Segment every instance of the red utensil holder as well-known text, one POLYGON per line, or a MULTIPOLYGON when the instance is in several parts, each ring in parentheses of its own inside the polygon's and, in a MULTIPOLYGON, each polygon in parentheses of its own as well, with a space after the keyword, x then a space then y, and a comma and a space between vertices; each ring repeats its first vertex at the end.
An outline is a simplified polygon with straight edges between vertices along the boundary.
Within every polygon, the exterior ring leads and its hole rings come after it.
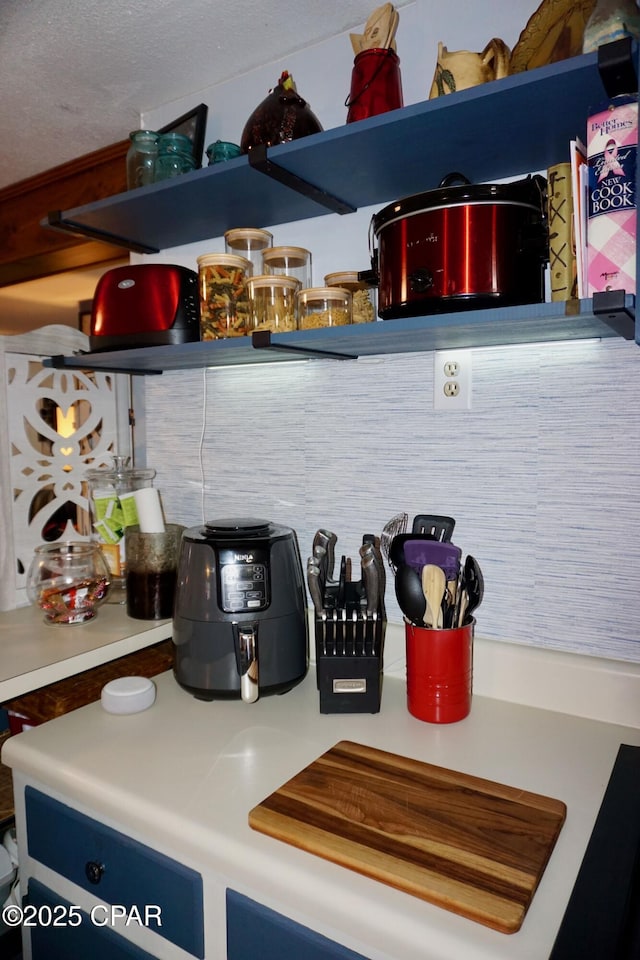
POLYGON ((470 713, 472 693, 474 619, 461 627, 452 629, 428 629, 405 623, 406 647, 407 700, 408 711, 418 719, 434 723, 449 723, 464 719, 470 713))

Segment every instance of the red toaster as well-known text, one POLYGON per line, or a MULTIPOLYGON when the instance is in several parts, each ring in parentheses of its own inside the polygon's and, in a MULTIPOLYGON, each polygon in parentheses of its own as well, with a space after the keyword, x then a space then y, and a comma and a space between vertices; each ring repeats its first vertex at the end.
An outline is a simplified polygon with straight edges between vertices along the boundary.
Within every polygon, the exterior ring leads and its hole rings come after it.
POLYGON ((200 340, 200 322, 198 273, 179 265, 153 263, 117 267, 106 272, 99 280, 93 297, 90 333, 90 347, 92 351, 99 351, 184 343, 200 340))

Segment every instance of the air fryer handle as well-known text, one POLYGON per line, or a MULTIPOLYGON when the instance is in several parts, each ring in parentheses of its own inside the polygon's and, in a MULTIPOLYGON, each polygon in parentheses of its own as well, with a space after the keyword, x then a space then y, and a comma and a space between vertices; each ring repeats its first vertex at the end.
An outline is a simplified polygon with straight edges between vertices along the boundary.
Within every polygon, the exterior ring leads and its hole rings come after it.
POLYGON ((238 662, 240 666, 240 687, 241 699, 248 704, 256 701, 259 695, 258 674, 258 651, 257 636, 258 628, 257 624, 239 624, 237 634, 237 644, 238 662))

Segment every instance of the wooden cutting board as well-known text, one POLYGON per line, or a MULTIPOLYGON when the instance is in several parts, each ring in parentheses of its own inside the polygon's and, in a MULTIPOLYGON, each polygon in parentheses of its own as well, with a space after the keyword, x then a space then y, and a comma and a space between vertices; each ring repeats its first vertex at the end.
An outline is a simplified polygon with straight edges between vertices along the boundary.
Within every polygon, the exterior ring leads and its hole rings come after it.
POLYGON ((519 930, 567 814, 564 802, 348 741, 340 741, 249 812, 249 824, 254 829, 507 934, 519 930))

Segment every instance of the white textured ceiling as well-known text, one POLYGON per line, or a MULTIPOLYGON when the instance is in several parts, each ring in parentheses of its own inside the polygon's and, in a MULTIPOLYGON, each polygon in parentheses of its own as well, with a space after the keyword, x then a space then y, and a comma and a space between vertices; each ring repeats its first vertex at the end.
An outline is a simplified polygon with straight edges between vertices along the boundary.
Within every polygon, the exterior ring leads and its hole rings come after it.
POLYGON ((137 125, 140 113, 192 93, 197 97, 205 76, 209 87, 321 40, 363 24, 378 4, 373 0, 0 0, 0 129, 2 133, 0 188, 125 138, 137 125))

